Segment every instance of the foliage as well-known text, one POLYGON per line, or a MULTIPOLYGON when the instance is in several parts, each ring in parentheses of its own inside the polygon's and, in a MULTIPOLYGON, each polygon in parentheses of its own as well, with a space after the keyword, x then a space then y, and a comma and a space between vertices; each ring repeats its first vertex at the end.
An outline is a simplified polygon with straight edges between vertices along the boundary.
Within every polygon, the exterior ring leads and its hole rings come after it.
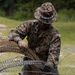
POLYGON ((51 2, 55 7, 57 11, 58 11, 64 8, 67 9, 75 9, 75 0, 36 0, 38 1, 34 0, 0 0, 0 11, 4 13, 3 14, 1 13, 0 12, 0 16, 6 16, 13 19, 20 20, 30 19, 34 18, 33 15, 35 8, 36 8, 42 4, 42 3, 47 2, 51 2))
POLYGON ((71 9, 63 9, 59 11, 58 14, 58 20, 56 21, 65 22, 74 22, 75 20, 75 10, 71 9))
POLYGON ((0 16, 5 16, 5 12, 2 10, 0 10, 0 16))

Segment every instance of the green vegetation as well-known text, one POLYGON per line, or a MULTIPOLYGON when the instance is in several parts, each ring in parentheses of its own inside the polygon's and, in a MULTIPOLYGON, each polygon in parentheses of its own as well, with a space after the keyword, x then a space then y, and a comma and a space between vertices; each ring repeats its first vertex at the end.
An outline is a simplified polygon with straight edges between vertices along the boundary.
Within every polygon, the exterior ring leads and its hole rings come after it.
POLYGON ((12 28, 14 28, 18 25, 22 23, 22 21, 18 21, 9 19, 2 17, 0 17, 0 24, 3 24, 7 26, 7 30, 6 28, 2 30, 0 28, 0 32, 4 33, 1 35, 3 36, 7 36, 9 32, 12 28))
MULTIPOLYGON (((53 23, 54 26, 57 27, 57 28, 59 31, 61 35, 61 40, 62 46, 66 45, 70 46, 70 45, 74 46, 75 44, 75 0, 36 0, 38 1, 34 0, 0 0, 0 24, 3 24, 7 26, 7 28, 0 28, 0 33, 3 33, 1 34, 0 35, 1 36, 8 36, 9 31, 13 28, 14 28, 25 21, 26 20, 30 19, 34 19, 34 15, 33 17, 35 9, 43 3, 46 2, 51 2, 54 6, 58 13, 58 18, 57 22, 53 23), (7 19, 8 18, 10 19, 7 19), (15 20, 12 20, 13 19, 15 20)), ((61 55, 60 60, 58 67, 59 65, 59 70, 61 75, 75 75, 75 51, 70 50, 66 49, 62 49, 61 52, 62 57, 61 55)), ((1 58, 0 57, 0 62, 7 59, 15 57, 20 55, 22 54, 14 53, 7 53, 9 52, 5 53, 6 54, 2 53, 0 54, 1 58)), ((9 74, 6 75, 18 75, 18 74, 20 71, 16 71, 20 69, 21 70, 22 67, 16 67, 9 70, 14 70, 13 74, 11 71, 9 74)), ((26 38, 23 40, 27 42, 26 38)), ((5 75, 7 74, 2 74, 5 75)))
MULTIPOLYGON (((56 27, 57 27, 57 28, 59 31, 61 35, 62 44, 75 44, 74 40, 75 42, 75 37, 74 39, 75 35, 75 22, 56 22, 52 24, 56 27)), ((4 24, 8 26, 8 27, 12 27, 11 28, 7 28, 7 30, 0 30, 0 32, 4 33, 2 34, 4 35, 8 35, 8 34, 11 29, 12 28, 13 28, 24 22, 25 21, 17 21, 9 19, 5 19, 7 18, 0 17, 0 24, 4 24)))
MULTIPOLYGON (((66 49, 67 50, 61 50, 61 55, 63 55, 61 58, 60 56, 59 68, 59 71, 61 75, 75 75, 75 59, 74 61, 75 57, 75 52, 71 51, 66 49), (62 57, 64 56, 65 56, 66 57, 62 57)), ((62 45, 66 45, 64 44, 71 45, 75 45, 75 37, 74 39, 75 35, 75 32, 74 34, 75 30, 75 22, 56 22, 52 24, 56 27, 57 27, 61 35, 62 45)), ((3 34, 2 36, 7 36, 9 32, 11 29, 12 28, 14 28, 20 24, 24 22, 25 21, 18 21, 5 18, 1 17, 0 18, 0 24, 3 24, 7 26, 7 27, 11 27, 4 30, 0 30, 0 32, 4 33, 3 34)), ((0 58, 0 62, 7 59, 15 57, 20 55, 22 54, 14 53, 4 53, 6 54, 1 54, 2 57, 0 58)), ((12 75, 16 75, 14 74, 18 75, 18 72, 20 71, 15 71, 17 72, 7 74, 10 75, 11 74, 12 75)), ((16 70, 17 67, 13 68, 9 70, 16 70)), ((23 67, 18 67, 18 69, 17 70, 22 68, 23 67)), ((26 42, 26 39, 25 40, 26 42)))
POLYGON ((74 15, 75 11, 75 10, 71 9, 63 9, 59 11, 58 12, 58 20, 56 21, 63 22, 75 22, 75 13, 74 15))
POLYGON ((74 39, 75 35, 75 22, 57 22, 53 24, 58 28, 58 29, 61 35, 62 44, 75 44, 75 37, 74 39))
POLYGON ((74 19, 75 19, 75 16, 71 17, 73 16, 70 15, 75 15, 74 12, 75 12, 74 8, 75 10, 75 0, 40 0, 42 1, 38 0, 37 1, 35 0, 3 0, 5 1, 1 0, 0 1, 0 16, 5 17, 3 16, 10 18, 18 20, 25 20, 34 18, 33 15, 34 12, 36 8, 42 4, 42 3, 47 2, 51 2, 55 7, 58 12, 60 17, 63 17, 58 19, 60 20, 64 20, 67 21, 68 17, 70 20, 71 21, 72 21, 73 17, 74 19), (65 19, 64 18, 66 14, 69 14, 70 16, 65 18, 65 19), (63 11, 62 9, 67 9, 63 11), (71 18, 72 17, 72 19, 70 19, 71 18))
POLYGON ((62 57, 60 57, 60 59, 58 67, 59 71, 61 75, 75 75, 75 59, 74 61, 75 57, 75 52, 74 52, 70 50, 61 50, 61 53, 62 57))
POLYGON ((0 17, 0 24, 4 24, 8 26, 8 27, 12 27, 12 28, 17 26, 18 25, 22 23, 22 21, 18 21, 10 19, 4 18, 5 17, 0 17))

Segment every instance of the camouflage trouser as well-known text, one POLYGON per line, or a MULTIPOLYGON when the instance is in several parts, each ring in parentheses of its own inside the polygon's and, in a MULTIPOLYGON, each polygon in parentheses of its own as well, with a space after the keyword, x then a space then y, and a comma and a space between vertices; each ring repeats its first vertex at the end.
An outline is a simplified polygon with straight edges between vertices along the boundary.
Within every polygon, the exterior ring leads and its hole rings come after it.
MULTIPOLYGON (((36 71, 35 68, 36 70, 35 66, 26 65, 28 66, 24 66, 21 73, 18 75, 41 75, 41 74, 33 72, 30 71, 36 71)), ((38 71, 38 70, 37 69, 37 71, 38 71)))
MULTIPOLYGON (((33 66, 29 65, 25 65, 22 70, 20 74, 19 72, 19 75, 59 75, 59 73, 55 64, 54 67, 53 67, 49 66, 51 67, 47 66, 42 69, 38 69, 36 66, 32 65, 33 66), (40 73, 37 71, 43 72, 41 71, 46 72, 50 72, 48 74, 40 73), (35 72, 30 72, 33 71, 35 72)), ((24 58, 24 62, 25 60, 29 60, 31 59, 24 58)), ((39 66, 39 65, 38 64, 38 66, 39 66)), ((43 66, 44 66, 44 65, 43 64, 43 66)))
MULTIPOLYGON (((30 71, 40 71, 40 69, 39 69, 33 65, 25 65, 22 70, 20 74, 19 72, 19 75, 41 75, 41 74, 33 72, 30 71)), ((32 60, 29 58, 24 58, 24 62, 26 60, 32 60)))
MULTIPOLYGON (((39 72, 35 73, 29 72, 27 71, 35 71, 32 67, 28 65, 29 66, 24 66, 21 73, 18 75, 59 75, 58 71, 59 70, 55 69, 56 72, 55 72, 52 70, 50 70, 50 73, 50 74, 38 73, 39 72)), ((49 71, 46 70, 48 69, 42 71, 47 72, 49 72, 49 71)), ((41 71, 41 70, 40 69, 40 71, 41 71)))

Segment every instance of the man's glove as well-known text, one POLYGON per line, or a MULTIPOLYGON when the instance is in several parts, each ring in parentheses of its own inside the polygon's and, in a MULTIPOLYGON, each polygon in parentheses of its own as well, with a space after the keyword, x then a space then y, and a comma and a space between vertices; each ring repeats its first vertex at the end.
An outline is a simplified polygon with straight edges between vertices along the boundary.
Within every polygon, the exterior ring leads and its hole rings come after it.
POLYGON ((44 71, 49 72, 53 69, 53 63, 51 62, 47 63, 44 65, 44 71))
POLYGON ((56 65, 55 65, 51 62, 47 63, 46 63, 44 67, 44 70, 42 71, 46 72, 50 72, 51 74, 52 75, 59 75, 59 73, 57 69, 56 65), (55 74, 52 74, 53 73, 55 74))

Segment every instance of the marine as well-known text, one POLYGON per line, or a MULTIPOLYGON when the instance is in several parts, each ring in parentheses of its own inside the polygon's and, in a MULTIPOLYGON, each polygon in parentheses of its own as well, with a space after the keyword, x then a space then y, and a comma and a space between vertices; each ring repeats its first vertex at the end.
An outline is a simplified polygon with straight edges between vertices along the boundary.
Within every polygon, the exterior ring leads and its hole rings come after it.
MULTIPOLYGON (((51 72, 51 74, 46 74, 49 75, 59 75, 58 68, 59 59, 61 44, 61 37, 59 32, 57 28, 55 28, 52 24, 55 20, 56 22, 57 13, 52 3, 48 2, 44 3, 39 7, 35 10, 34 14, 35 20, 30 20, 26 21, 18 26, 14 29, 12 29, 9 33, 8 38, 9 36, 9 40, 16 41, 14 42, 18 43, 19 47, 21 47, 28 48, 28 47, 35 52, 35 53, 40 59, 41 60, 42 60, 47 62, 48 63, 44 65, 44 67, 45 65, 44 70, 47 71, 51 72), (27 36, 28 44, 23 41, 26 36, 27 36), (53 69, 52 69, 49 67, 53 66, 53 69)), ((30 75, 32 74, 28 73, 23 72, 23 75, 30 75)), ((25 70, 29 70, 29 66, 23 67, 25 68, 25 70)))

